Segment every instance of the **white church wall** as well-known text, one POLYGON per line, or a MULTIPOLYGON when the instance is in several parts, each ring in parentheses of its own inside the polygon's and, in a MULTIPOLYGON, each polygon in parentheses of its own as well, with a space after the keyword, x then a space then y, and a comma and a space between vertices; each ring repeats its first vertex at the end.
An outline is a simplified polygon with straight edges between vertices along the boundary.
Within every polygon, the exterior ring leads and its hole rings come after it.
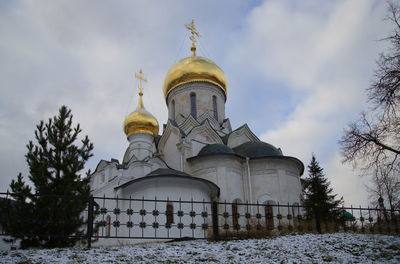
POLYGON ((128 194, 132 196, 132 198, 139 198, 146 197, 144 198, 154 199, 155 196, 159 199, 165 199, 169 198, 170 200, 175 199, 189 200, 193 197, 193 200, 200 201, 204 198, 210 199, 209 188, 205 185, 198 181, 194 181, 190 178, 186 179, 184 176, 177 177, 161 176, 163 177, 158 177, 154 180, 146 179, 144 181, 138 182, 126 187, 122 190, 120 192, 122 196, 127 197, 128 194))
POLYGON ((159 150, 162 158, 170 168, 172 168, 176 170, 181 170, 181 154, 179 150, 178 151, 178 146, 181 142, 181 136, 179 130, 175 127, 168 123, 167 128, 162 137, 159 143, 159 150))
POLYGON ((101 167, 101 170, 96 170, 91 176, 90 184, 91 190, 97 190, 101 189, 108 188, 109 185, 112 185, 111 181, 112 181, 117 178, 119 174, 118 170, 116 167, 115 163, 109 161, 106 165, 101 167))
MULTIPOLYGON (((110 215, 110 226, 102 227, 98 230, 98 234, 102 236, 110 236, 153 237, 155 236, 159 238, 192 236, 199 237, 206 237, 208 233, 200 227, 205 222, 200 212, 207 212, 210 216, 211 212, 211 205, 208 203, 179 203, 179 200, 186 201, 203 201, 207 202, 211 200, 209 186, 202 182, 182 177, 175 177, 161 176, 140 181, 121 189, 117 193, 119 198, 132 198, 138 200, 119 200, 118 203, 114 200, 104 200, 100 199, 96 201, 102 207, 104 206, 111 211, 115 208, 119 208, 121 213, 117 215, 112 212, 107 212, 107 214, 97 216, 96 221, 107 220, 110 215), (170 229, 166 227, 167 219, 166 213, 167 205, 172 206, 173 212, 172 220, 170 229), (177 228, 178 223, 188 226, 195 223, 196 228, 192 229, 186 227, 182 229, 177 228), (118 221, 122 224, 116 229, 113 225, 114 221, 118 221), (128 228, 126 223, 130 221, 135 225, 131 228, 128 228), (133 209, 134 214, 130 215, 126 213, 129 208, 133 209), (196 216, 192 217, 189 214, 190 210, 196 212, 196 216), (142 228, 138 225, 142 222, 146 222, 146 227, 142 228), (154 229, 151 223, 158 223, 158 228, 154 229), (179 210, 185 213, 181 216, 177 215, 179 210), (145 209, 145 214, 140 214, 141 209, 145 209), (158 210, 157 214, 152 210, 158 210), (153 199, 147 202, 146 199, 153 199), (156 197, 157 202, 153 201, 156 197)), ((128 241, 121 239, 115 239, 109 240, 100 238, 95 245, 111 245, 127 243, 137 243, 137 241, 128 241)))
POLYGON ((299 178, 300 174, 296 165, 292 162, 282 159, 272 159, 264 158, 250 161, 251 180, 252 190, 254 202, 259 201, 260 203, 264 203, 265 196, 268 195, 271 200, 281 204, 294 203, 298 203, 301 191, 301 186, 299 178), (292 174, 287 174, 288 169, 292 174))
POLYGON ((152 164, 148 162, 140 161, 134 161, 128 165, 130 166, 125 170, 123 171, 123 175, 125 178, 132 179, 138 178, 142 177, 146 175, 152 171, 152 164))
POLYGON ((105 181, 108 182, 112 180, 113 179, 118 176, 119 172, 118 174, 118 168, 117 170, 116 164, 112 163, 111 165, 106 168, 105 173, 105 181))
POLYGON ((216 185, 220 187, 220 194, 219 201, 223 202, 225 201, 230 203, 236 199, 240 199, 242 201, 246 201, 244 193, 242 171, 242 167, 239 157, 228 155, 219 155, 217 156, 210 156, 200 157, 195 160, 190 161, 192 175, 201 178, 214 182, 216 185))
POLYGON ((281 200, 284 201, 290 202, 290 204, 299 203, 300 203, 300 199, 301 191, 302 191, 299 172, 294 171, 295 167, 291 167, 288 163, 286 169, 281 169, 280 171, 280 175, 282 175, 285 179, 285 181, 281 181, 281 200))
POLYGON ((96 188, 91 187, 92 192, 91 194, 96 197, 104 197, 102 196, 109 197, 114 197, 115 195, 114 187, 118 184, 118 178, 114 178, 114 179, 101 185, 96 188))

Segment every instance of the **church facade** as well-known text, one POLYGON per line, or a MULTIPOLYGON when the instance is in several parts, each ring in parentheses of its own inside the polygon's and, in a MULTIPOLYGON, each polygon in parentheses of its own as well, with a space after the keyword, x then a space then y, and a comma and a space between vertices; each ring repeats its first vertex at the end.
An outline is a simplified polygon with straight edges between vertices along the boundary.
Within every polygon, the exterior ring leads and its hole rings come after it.
MULTIPOLYGON (((142 82, 146 81, 141 71, 136 76, 140 82, 139 102, 137 108, 125 118, 123 128, 129 142, 122 162, 112 159, 111 161, 101 160, 91 178, 91 186, 93 197, 109 197, 175 200, 213 201, 235 203, 283 204, 297 205, 300 203, 301 188, 300 177, 305 169, 303 163, 295 157, 284 156, 282 150, 268 143, 262 142, 250 129, 247 124, 235 129, 231 128, 230 120, 225 115, 225 105, 228 94, 227 80, 223 71, 211 60, 197 55, 194 34, 192 38, 191 56, 181 60, 171 67, 166 75, 163 88, 168 114, 168 120, 160 135, 158 122, 145 108, 143 102, 142 82)), ((166 203, 164 209, 175 214, 178 209, 166 203)))

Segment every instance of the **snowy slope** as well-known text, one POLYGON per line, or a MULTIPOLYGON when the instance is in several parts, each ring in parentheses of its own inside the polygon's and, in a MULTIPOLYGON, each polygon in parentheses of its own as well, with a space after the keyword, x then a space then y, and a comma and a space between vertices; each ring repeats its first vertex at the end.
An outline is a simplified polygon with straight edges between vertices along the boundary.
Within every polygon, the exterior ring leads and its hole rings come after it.
POLYGON ((393 236, 377 235, 349 234, 337 233, 319 235, 315 234, 293 235, 282 236, 274 238, 214 242, 204 241, 193 241, 145 244, 130 246, 93 248, 89 250, 78 248, 67 248, 46 250, 40 249, 6 251, 0 254, 0 263, 128 263, 263 263, 396 263, 400 263, 400 237, 393 236))

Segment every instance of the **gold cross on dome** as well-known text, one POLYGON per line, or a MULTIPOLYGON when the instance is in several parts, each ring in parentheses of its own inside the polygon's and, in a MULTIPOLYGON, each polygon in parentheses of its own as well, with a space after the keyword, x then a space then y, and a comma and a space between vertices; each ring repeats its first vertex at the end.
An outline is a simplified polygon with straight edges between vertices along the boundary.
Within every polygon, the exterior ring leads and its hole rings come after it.
POLYGON ((148 79, 144 78, 142 69, 140 69, 139 72, 139 74, 135 73, 135 78, 139 79, 139 83, 140 81, 139 86, 140 94, 142 94, 143 90, 142 81, 145 82, 147 82, 147 80, 148 79))
POLYGON ((198 39, 201 36, 197 30, 194 23, 194 19, 193 18, 190 24, 186 24, 185 27, 190 31, 192 35, 189 37, 192 42, 191 48, 192 54, 192 56, 196 56, 195 52, 196 50, 196 44, 195 46, 196 40, 196 35, 198 39))

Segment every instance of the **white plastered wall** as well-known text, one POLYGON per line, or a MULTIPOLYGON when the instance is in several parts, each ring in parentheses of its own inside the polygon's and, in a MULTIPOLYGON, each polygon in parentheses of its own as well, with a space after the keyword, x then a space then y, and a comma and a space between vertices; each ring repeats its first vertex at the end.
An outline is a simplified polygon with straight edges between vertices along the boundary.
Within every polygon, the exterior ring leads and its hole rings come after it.
POLYGON ((250 160, 250 166, 251 182, 254 202, 264 203, 267 196, 268 198, 280 204, 285 204, 289 203, 291 204, 300 202, 301 187, 300 178, 300 174, 301 172, 299 166, 293 161, 275 158, 265 158, 259 159, 250 160))
POLYGON ((242 173, 242 165, 240 160, 238 157, 231 155, 212 155, 210 156, 200 157, 189 162, 192 175, 201 178, 208 180, 219 186, 221 191, 219 199, 220 202, 232 202, 236 199, 240 199, 242 201, 246 201, 244 186, 244 181, 242 173))
MULTIPOLYGON (((131 198, 134 200, 119 200, 117 205, 115 200, 105 200, 104 205, 102 199, 95 200, 97 203, 112 211, 113 209, 118 207, 122 212, 126 212, 127 209, 131 208, 136 212, 130 218, 126 213, 122 213, 117 216, 110 211, 105 215, 98 215, 96 220, 101 220, 106 219, 109 214, 112 223, 117 220, 121 223, 131 221, 137 225, 130 229, 130 236, 134 236, 155 237, 155 229, 150 226, 142 230, 137 224, 141 222, 146 222, 147 226, 156 221, 159 225, 156 236, 159 237, 186 237, 184 236, 206 237, 208 233, 199 228, 193 229, 194 235, 191 229, 186 227, 180 231, 176 226, 177 223, 182 223, 187 226, 194 222, 198 227, 204 223, 204 219, 201 216, 201 212, 206 212, 211 216, 211 207, 210 203, 201 204, 179 203, 178 200, 189 201, 193 198, 194 201, 204 201, 208 202, 212 200, 214 193, 207 184, 197 180, 164 176, 134 183, 119 190, 114 194, 121 198, 131 198), (174 213, 173 220, 173 227, 170 229, 165 228, 166 218, 165 212, 167 204, 172 204, 174 213), (180 218, 177 214, 177 210, 182 210, 186 215, 180 218), (140 209, 145 209, 146 213, 143 217, 137 213, 140 209), (187 215, 192 210, 198 214, 193 218, 187 215), (143 197, 145 199, 153 199, 157 198, 158 202, 150 201, 146 201, 142 202, 143 197), (155 209, 159 211, 159 215, 156 217, 152 214, 155 209)), ((93 245, 97 246, 106 245, 112 245, 133 244, 139 241, 128 239, 119 239, 101 238, 93 245)), ((111 235, 128 236, 129 231, 126 225, 122 225, 117 229, 111 226, 111 235)), ((106 226, 99 230, 99 235, 104 235, 106 231, 106 226)), ((138 242, 143 243, 147 239, 143 239, 138 242)), ((155 241, 153 238, 148 241, 155 241)))

